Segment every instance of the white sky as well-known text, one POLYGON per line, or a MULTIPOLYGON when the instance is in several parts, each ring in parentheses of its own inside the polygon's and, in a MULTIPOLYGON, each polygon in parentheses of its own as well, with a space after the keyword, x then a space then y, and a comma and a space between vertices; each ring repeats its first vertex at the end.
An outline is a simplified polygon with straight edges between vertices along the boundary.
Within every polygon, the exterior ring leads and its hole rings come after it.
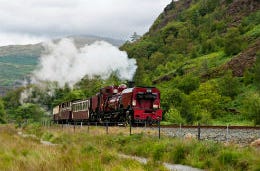
POLYGON ((171 0, 0 0, 0 46, 12 44, 22 44, 35 43, 52 38, 62 37, 70 35, 93 35, 126 40, 135 32, 141 35, 148 31, 153 22, 163 10, 165 6, 171 2, 171 0))

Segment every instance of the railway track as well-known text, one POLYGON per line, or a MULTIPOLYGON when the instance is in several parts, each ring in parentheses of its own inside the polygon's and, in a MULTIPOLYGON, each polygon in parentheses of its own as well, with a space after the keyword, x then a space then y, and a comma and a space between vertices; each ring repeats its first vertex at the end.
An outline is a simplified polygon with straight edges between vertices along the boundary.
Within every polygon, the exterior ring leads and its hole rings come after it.
POLYGON ((252 142, 260 138, 260 126, 218 126, 192 125, 194 126, 188 125, 161 125, 157 124, 153 125, 135 125, 130 127, 130 129, 126 129, 129 125, 127 126, 123 123, 113 123, 109 122, 101 123, 94 122, 84 123, 79 122, 75 123, 74 122, 69 124, 61 125, 59 126, 64 127, 71 126, 74 130, 80 127, 87 127, 88 131, 92 126, 96 127, 105 128, 107 134, 109 134, 109 131, 115 129, 117 126, 121 131, 128 132, 129 130, 130 135, 140 132, 151 134, 152 133, 160 138, 160 136, 178 137, 183 138, 190 137, 195 138, 201 140, 209 140, 219 142, 226 142, 244 145, 250 144, 252 142))
MULTIPOLYGON (((260 126, 228 126, 230 125, 224 126, 217 126, 201 125, 196 125, 198 126, 194 125, 160 125, 161 128, 193 128, 195 129, 201 127, 199 128, 208 129, 228 129, 226 128, 231 129, 251 129, 260 130, 260 126)), ((151 127, 158 127, 158 125, 151 125, 153 126, 148 126, 151 127)))

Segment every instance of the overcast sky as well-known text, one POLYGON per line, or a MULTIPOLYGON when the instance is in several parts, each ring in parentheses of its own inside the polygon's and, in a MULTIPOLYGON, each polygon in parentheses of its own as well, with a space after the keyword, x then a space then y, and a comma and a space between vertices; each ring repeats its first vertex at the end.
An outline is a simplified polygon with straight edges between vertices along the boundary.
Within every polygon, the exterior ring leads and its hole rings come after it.
POLYGON ((148 31, 149 28, 157 17, 163 10, 165 6, 171 2, 171 0, 0 0, 0 46, 11 44, 23 44, 34 43, 52 38, 62 37, 70 35, 92 35, 115 38, 124 40, 129 39, 130 35, 136 32, 141 35, 148 31))

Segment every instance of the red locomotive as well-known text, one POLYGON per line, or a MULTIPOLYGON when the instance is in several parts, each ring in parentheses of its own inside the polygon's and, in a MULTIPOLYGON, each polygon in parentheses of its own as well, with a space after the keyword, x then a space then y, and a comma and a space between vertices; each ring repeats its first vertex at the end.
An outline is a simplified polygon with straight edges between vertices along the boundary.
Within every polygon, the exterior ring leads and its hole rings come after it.
POLYGON ((122 122, 143 123, 147 122, 152 123, 162 120, 162 109, 160 109, 160 92, 157 88, 153 87, 138 87, 128 88, 123 84, 119 86, 108 86, 101 89, 100 88, 100 92, 93 96, 88 99, 69 102, 63 103, 53 108, 53 120, 58 123, 71 122, 79 121, 104 122, 122 122))
POLYGON ((122 93, 120 105, 122 105, 128 119, 130 116, 130 120, 136 123, 137 122, 142 122, 140 123, 146 122, 151 123, 162 119, 162 109, 160 109, 160 93, 158 89, 154 87, 135 87, 133 88, 125 89, 122 93))

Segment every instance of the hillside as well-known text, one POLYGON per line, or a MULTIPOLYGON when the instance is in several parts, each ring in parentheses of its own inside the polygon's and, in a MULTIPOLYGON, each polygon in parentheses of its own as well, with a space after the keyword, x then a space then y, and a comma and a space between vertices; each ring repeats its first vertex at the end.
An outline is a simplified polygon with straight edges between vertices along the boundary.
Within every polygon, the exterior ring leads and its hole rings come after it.
MULTIPOLYGON (((0 47, 0 91, 0 93, 3 88, 1 88, 1 86, 7 87, 11 86, 15 86, 21 84, 18 80, 24 79, 30 72, 34 70, 38 62, 38 58, 42 55, 41 54, 44 50, 44 49, 41 43, 38 44, 26 45, 13 45, 0 47)), ((119 40, 94 36, 87 36, 82 35, 78 36, 71 36, 67 37, 70 38, 74 39, 74 41, 77 47, 82 47, 86 44, 91 44, 96 41, 99 40, 104 40, 114 45, 115 46, 119 46, 123 44, 124 42, 123 40, 119 40)), ((59 41, 59 39, 57 39, 53 41, 59 41)))
POLYGON ((136 83, 140 85, 154 85, 162 89, 162 105, 166 113, 165 117, 173 122, 178 123, 182 122, 193 123, 199 122, 207 124, 212 123, 233 123, 247 124, 255 120, 259 125, 260 119, 260 97, 259 93, 260 53, 260 2, 257 0, 217 0, 213 1, 203 0, 181 0, 177 1, 172 1, 159 16, 146 34, 138 40, 132 43, 128 42, 123 45, 121 49, 126 50, 129 56, 137 59, 138 69, 135 78, 136 83))

